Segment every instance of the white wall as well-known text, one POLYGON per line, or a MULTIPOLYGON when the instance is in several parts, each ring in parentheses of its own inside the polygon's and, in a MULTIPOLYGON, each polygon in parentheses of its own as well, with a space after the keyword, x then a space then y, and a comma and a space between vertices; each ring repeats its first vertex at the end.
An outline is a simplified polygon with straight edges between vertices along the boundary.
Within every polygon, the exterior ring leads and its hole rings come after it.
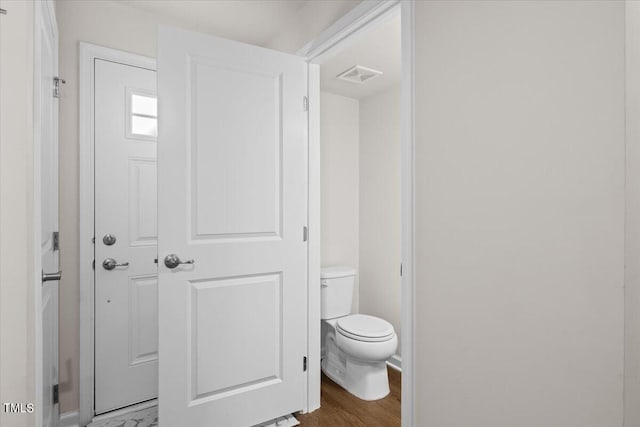
POLYGON ((624 278, 624 2, 518 2, 432 1, 415 3, 416 149, 416 425, 446 427, 617 427, 622 426, 624 278))
MULTIPOLYGON (((35 252, 33 186, 34 161, 33 104, 34 7, 32 2, 0 0, 0 8, 7 10, 7 15, 0 15, 0 237, 0 403, 35 403, 35 338, 34 285, 36 278, 33 273, 35 252)), ((0 424, 4 427, 16 427, 35 425, 35 414, 7 414, 0 405, 0 424)))
MULTIPOLYGON (((359 104, 357 100, 329 93, 321 92, 320 142, 321 152, 321 266, 344 265, 359 268, 359 104)), ((353 309, 356 313, 359 309, 358 298, 358 287, 357 282, 354 291, 353 309)))
MULTIPOLYGON (((359 234, 359 271, 360 285, 359 296, 360 312, 380 317, 392 323, 400 339, 401 333, 401 279, 400 272, 401 254, 400 245, 401 241, 400 158, 401 153, 400 116, 399 104, 400 98, 399 88, 393 88, 360 100, 359 188, 359 234)), ((399 342, 397 354, 400 354, 401 346, 399 342)))
POLYGON ((309 2, 303 6, 292 20, 284 27, 282 31, 271 39, 265 46, 265 47, 290 53, 294 53, 309 42, 314 39, 332 23, 338 20, 361 2, 361 0, 315 0, 309 2))

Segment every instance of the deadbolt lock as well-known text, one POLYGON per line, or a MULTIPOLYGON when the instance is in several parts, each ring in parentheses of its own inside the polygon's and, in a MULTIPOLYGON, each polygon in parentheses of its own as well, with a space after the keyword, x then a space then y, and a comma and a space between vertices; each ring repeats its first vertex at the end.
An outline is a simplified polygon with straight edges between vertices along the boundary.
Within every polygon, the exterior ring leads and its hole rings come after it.
POLYGON ((116 240, 116 236, 112 234, 106 234, 103 238, 103 243, 108 246, 115 244, 116 240))

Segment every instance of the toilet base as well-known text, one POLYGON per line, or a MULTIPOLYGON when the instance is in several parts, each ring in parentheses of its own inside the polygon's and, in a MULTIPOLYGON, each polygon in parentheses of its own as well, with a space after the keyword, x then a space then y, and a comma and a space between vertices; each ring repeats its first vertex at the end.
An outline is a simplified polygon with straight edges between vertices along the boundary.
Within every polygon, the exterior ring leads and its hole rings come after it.
POLYGON ((327 354, 321 363, 322 370, 329 378, 349 392, 362 400, 371 401, 381 399, 390 394, 386 361, 376 362, 362 361, 349 357, 341 350, 337 346, 330 333, 327 342, 327 354))

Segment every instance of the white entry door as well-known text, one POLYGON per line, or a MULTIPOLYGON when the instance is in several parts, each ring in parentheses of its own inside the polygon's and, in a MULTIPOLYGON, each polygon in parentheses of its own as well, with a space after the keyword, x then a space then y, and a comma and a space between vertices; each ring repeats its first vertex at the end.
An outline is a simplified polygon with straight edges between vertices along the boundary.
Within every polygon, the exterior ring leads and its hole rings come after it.
POLYGON ((59 419, 58 390, 58 314, 59 288, 58 213, 58 100, 55 96, 54 90, 58 69, 58 39, 53 2, 38 2, 35 6, 37 10, 37 52, 39 57, 36 61, 40 68, 36 73, 39 78, 36 91, 38 95, 39 110, 36 116, 38 121, 37 144, 39 151, 39 209, 41 235, 39 237, 42 268, 41 308, 42 336, 42 408, 36 408, 42 415, 42 426, 47 427, 57 427, 59 419))
POLYGON ((303 359, 306 355, 307 245, 303 235, 307 217, 307 116, 302 101, 307 92, 307 65, 301 58, 244 44, 170 28, 160 28, 158 43, 159 147, 158 158, 159 296, 159 420, 161 426, 207 426, 246 427, 303 409, 306 390, 306 376, 303 359), (183 263, 175 266, 178 257, 183 263))
POLYGON ((98 414, 157 397, 158 360, 157 307, 156 136, 157 132, 156 89, 156 71, 95 59, 95 316, 95 413, 98 414))

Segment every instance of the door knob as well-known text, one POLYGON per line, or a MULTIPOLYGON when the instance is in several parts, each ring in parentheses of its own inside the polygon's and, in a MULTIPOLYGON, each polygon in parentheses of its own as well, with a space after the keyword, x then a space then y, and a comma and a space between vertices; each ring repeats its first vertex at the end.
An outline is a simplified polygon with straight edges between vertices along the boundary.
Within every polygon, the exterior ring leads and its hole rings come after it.
POLYGON ((168 268, 173 269, 183 264, 193 264, 196 262, 192 259, 185 261, 181 261, 179 257, 174 254, 170 254, 165 257, 164 262, 165 266, 168 268))
POLYGON ((42 281, 43 283, 49 281, 58 281, 60 280, 62 275, 62 271, 58 271, 57 273, 51 273, 47 274, 42 271, 42 281))
POLYGON ((111 258, 108 258, 104 260, 102 264, 104 269, 107 270, 112 270, 116 268, 117 267, 125 267, 129 266, 129 262, 120 263, 119 265, 115 259, 111 258))

